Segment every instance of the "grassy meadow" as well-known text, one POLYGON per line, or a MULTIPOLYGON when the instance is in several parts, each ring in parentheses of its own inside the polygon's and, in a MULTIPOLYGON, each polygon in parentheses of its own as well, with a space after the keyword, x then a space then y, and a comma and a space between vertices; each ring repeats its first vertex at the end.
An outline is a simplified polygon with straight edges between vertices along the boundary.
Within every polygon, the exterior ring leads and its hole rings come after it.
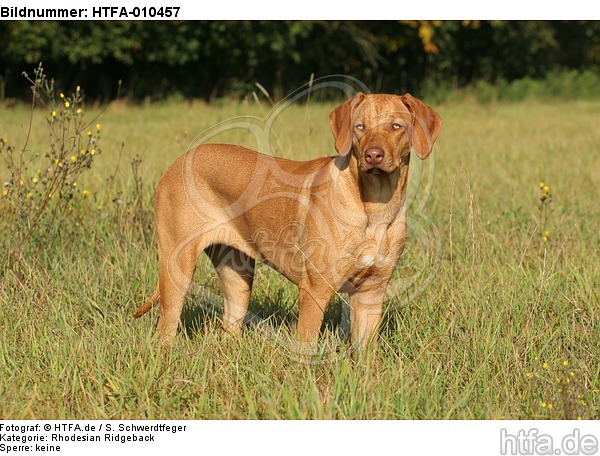
MULTIPOLYGON (((0 419, 305 419, 600 419, 600 251, 599 247, 600 205, 600 101, 543 101, 479 103, 465 98, 435 106, 445 120, 428 173, 433 177, 431 188, 417 190, 432 239, 423 243, 412 237, 398 267, 429 268, 420 290, 392 297, 380 334, 379 350, 354 358, 343 336, 344 296, 333 302, 326 318, 322 355, 301 359, 288 349, 296 311, 296 288, 264 265, 257 268, 248 326, 243 338, 223 341, 219 338, 220 293, 215 275, 203 259, 183 314, 183 328, 172 347, 159 346, 153 339, 158 309, 135 321, 132 314, 152 291, 157 279, 156 244, 152 226, 152 198, 157 179, 170 163, 211 126, 228 121, 210 141, 269 147, 275 156, 305 160, 335 153, 327 117, 334 104, 295 104, 279 114, 265 135, 257 140, 247 130, 230 128, 236 122, 259 122, 238 116, 266 116, 271 108, 267 102, 169 102, 137 106, 114 102, 105 109, 83 106, 92 136, 97 134, 100 145, 89 170, 84 168, 60 213, 35 219, 14 215, 32 201, 42 205, 46 195, 35 193, 36 171, 54 163, 48 147, 50 110, 36 108, 28 140, 29 107, 0 105, 0 133, 5 157, 11 145, 16 155, 27 140, 21 176, 25 182, 19 207, 15 181, 2 187, 0 212, 0 419), (21 236, 33 226, 26 243, 21 236)), ((11 181, 8 165, 0 155, 0 183, 11 181)), ((410 168, 418 174, 419 165, 414 158, 410 168)))

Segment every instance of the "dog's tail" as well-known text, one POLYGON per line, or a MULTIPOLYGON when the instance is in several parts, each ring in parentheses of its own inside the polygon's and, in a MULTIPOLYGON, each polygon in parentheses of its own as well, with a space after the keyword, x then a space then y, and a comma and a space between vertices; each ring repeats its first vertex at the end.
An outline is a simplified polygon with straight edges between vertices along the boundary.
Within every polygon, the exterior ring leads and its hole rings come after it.
POLYGON ((140 307, 134 315, 135 318, 139 318, 147 312, 158 302, 160 296, 159 287, 158 283, 155 289, 152 294, 142 307, 140 307))

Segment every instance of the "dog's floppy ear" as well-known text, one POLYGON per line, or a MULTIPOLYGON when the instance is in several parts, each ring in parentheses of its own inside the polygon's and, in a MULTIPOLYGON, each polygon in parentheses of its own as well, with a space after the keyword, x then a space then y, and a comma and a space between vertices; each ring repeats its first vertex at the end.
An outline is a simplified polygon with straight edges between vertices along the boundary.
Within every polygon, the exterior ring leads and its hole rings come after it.
POLYGON ((356 95, 349 99, 330 113, 330 125, 335 141, 335 148, 340 155, 345 155, 351 150, 353 137, 352 120, 352 114, 355 108, 363 101, 366 96, 364 93, 357 93, 356 95))
POLYGON ((420 159, 424 159, 429 156, 433 148, 434 143, 438 136, 442 125, 442 118, 431 108, 418 99, 407 93, 401 97, 403 102, 408 108, 412 115, 412 122, 413 126, 411 142, 412 148, 420 159))

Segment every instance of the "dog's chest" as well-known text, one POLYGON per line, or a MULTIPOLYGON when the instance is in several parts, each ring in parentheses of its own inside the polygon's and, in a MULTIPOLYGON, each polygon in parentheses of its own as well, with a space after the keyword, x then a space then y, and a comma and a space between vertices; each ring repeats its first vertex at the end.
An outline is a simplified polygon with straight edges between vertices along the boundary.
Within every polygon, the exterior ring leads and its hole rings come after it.
POLYGON ((350 253, 346 275, 348 281, 353 287, 361 289, 367 287, 371 287, 386 282, 393 272, 402 251, 405 240, 405 229, 401 226, 390 227, 367 228, 363 238, 354 243, 353 247, 347 249, 350 253))

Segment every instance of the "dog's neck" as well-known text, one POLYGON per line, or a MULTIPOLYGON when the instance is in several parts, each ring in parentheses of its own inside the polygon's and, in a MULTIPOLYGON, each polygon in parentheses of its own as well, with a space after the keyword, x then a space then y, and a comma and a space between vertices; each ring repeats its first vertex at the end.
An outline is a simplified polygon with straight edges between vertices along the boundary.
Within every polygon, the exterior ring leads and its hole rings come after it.
POLYGON ((339 196, 341 200, 346 200, 355 207, 358 203, 363 206, 367 217, 368 225, 390 225, 396 221, 399 216, 405 217, 406 188, 408 175, 408 159, 401 161, 399 166, 394 172, 378 174, 364 172, 359 169, 357 160, 352 152, 344 156, 336 156, 336 167, 339 171, 337 181, 339 196))
POLYGON ((400 169, 395 170, 393 173, 387 174, 388 173, 377 174, 364 172, 357 169, 362 202, 366 204, 377 204, 375 203, 387 204, 391 202, 397 192, 399 191, 400 169))

